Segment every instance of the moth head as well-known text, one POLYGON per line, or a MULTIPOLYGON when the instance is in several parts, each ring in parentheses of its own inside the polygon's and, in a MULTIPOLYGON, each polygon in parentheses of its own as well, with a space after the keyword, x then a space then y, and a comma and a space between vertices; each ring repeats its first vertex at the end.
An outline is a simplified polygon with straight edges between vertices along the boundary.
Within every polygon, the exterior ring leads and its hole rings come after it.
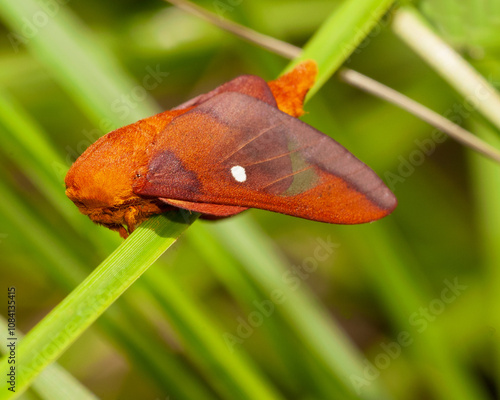
POLYGON ((113 211, 141 199, 133 193, 133 184, 138 174, 139 167, 142 163, 144 144, 129 135, 126 138, 124 127, 104 136, 87 149, 75 162, 67 173, 65 180, 67 197, 74 202, 81 212, 89 216, 93 215, 106 214, 106 210, 113 211))

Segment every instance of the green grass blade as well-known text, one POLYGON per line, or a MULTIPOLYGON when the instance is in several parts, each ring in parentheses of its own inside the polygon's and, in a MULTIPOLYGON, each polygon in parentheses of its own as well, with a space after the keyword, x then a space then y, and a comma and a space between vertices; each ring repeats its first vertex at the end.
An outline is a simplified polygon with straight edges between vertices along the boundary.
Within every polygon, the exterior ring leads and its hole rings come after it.
MULTIPOLYGON (((480 232, 480 241, 487 271, 484 281, 488 289, 485 296, 486 304, 491 305, 500 305, 500 233, 499 229, 500 223, 500 174, 500 168, 489 160, 471 154, 471 168, 473 176, 476 211, 480 232)), ((494 333, 488 341, 492 356, 492 380, 496 385, 497 393, 500 389, 500 342, 497 335, 500 330, 500 314, 496 306, 487 307, 487 325, 489 330, 494 333)), ((476 123, 475 128, 482 138, 500 147, 500 141, 490 129, 476 123)))
MULTIPOLYGON (((266 301, 266 294, 253 284, 251 277, 247 274, 236 259, 227 251, 227 247, 211 234, 209 228, 202 224, 198 224, 194 228, 189 230, 184 238, 207 262, 220 281, 241 307, 244 315, 248 315, 255 310, 255 301, 266 301)), ((303 355, 289 349, 294 347, 294 338, 290 337, 290 327, 277 317, 268 318, 262 328, 270 342, 269 346, 276 355, 277 360, 266 367, 275 375, 279 375, 280 380, 285 382, 289 385, 287 389, 293 392, 304 385, 313 387, 318 392, 318 396, 326 396, 331 395, 331 387, 330 382, 326 382, 305 366, 307 361, 303 355)), ((227 347, 231 348, 238 345, 234 343, 233 347, 229 342, 227 347)))
POLYGON ((64 165, 62 160, 35 123, 15 101, 12 97, 0 90, 0 126, 4 130, 2 151, 8 154, 16 154, 16 160, 23 160, 17 164, 23 171, 38 187, 47 198, 52 202, 60 205, 60 209, 66 218, 73 221, 79 216, 79 212, 67 201, 63 189, 63 175, 57 173, 58 169, 54 166, 64 165), (46 160, 52 160, 52 165, 48 164, 46 160))
POLYGON ((28 41, 29 48, 48 66, 53 78, 60 82, 73 99, 101 129, 110 130, 152 114, 151 110, 158 110, 156 105, 148 95, 142 101, 136 102, 125 110, 117 109, 117 102, 138 85, 123 70, 113 57, 104 49, 97 38, 93 37, 90 30, 85 28, 69 11, 56 3, 57 11, 44 8, 50 4, 33 0, 7 0, 0 3, 0 16, 11 29, 22 33, 26 23, 36 15, 47 15, 47 22, 28 41))
POLYGON ((394 21, 394 31, 404 41, 446 80, 456 90, 500 130, 500 95, 491 84, 452 48, 447 44, 436 34, 432 30, 422 16, 413 7, 405 6, 397 11, 394 21))
MULTIPOLYGON (((179 213, 170 213, 152 218, 138 228, 136 232, 103 262, 92 274, 55 308, 34 328, 30 331, 19 345, 19 362, 22 366, 17 377, 17 385, 19 393, 26 390, 31 381, 46 367, 58 358, 67 347, 87 328, 171 245, 194 218, 194 214, 185 213, 182 218, 179 213), (169 224, 159 224, 160 219, 172 218, 169 224)), ((6 388, 6 380, 0 383, 0 398, 12 398, 6 388)), ((5 358, 0 361, 0 374, 5 375, 9 366, 5 358)))
POLYGON ((231 352, 219 331, 214 326, 213 321, 206 317, 201 304, 197 304, 188 298, 172 279, 160 269, 155 269, 143 277, 148 283, 157 300, 178 332, 194 362, 198 363, 206 378, 218 391, 222 398, 229 399, 282 399, 281 395, 263 379, 259 372, 243 352, 231 352))
MULTIPOLYGON (((46 368, 33 383, 32 388, 39 396, 41 399, 52 400, 65 400, 69 399, 76 400, 95 400, 98 398, 63 368, 55 362, 46 368)), ((0 349, 0 353, 5 353, 6 345, 11 341, 6 335, 2 335, 0 349)), ((0 332, 8 332, 8 327, 7 322, 4 318, 0 316, 0 332)), ((15 331, 16 343, 24 337, 16 327, 15 331)))
MULTIPOLYGON (((150 334, 144 329, 149 323, 140 312, 125 306, 130 304, 131 300, 126 303, 115 304, 113 310, 109 310, 97 323, 112 340, 116 344, 127 354, 134 364, 140 366, 141 371, 154 380, 158 386, 179 399, 211 399, 212 397, 186 366, 177 360, 174 355, 168 352, 168 347, 154 335, 150 334), (124 325, 123 319, 116 313, 125 309, 131 323, 124 325)), ((44 224, 39 222, 29 209, 24 208, 19 198, 15 197, 0 180, 0 213, 5 224, 10 227, 9 232, 13 232, 17 228, 32 253, 36 254, 38 267, 46 272, 57 285, 67 291, 71 290, 86 277, 86 269, 75 255, 68 251, 55 233, 49 229, 48 223, 44 224)), ((138 299, 143 300, 139 308, 141 312, 148 308, 148 303, 141 297, 135 293, 129 293, 136 305, 138 299)))
MULTIPOLYGON (((142 315, 133 312, 127 324, 123 322, 123 318, 119 318, 113 310, 108 310, 102 318, 97 320, 97 324, 108 334, 110 335, 121 349, 125 350, 133 365, 160 388, 174 398, 188 400, 192 399, 209 400, 215 400, 215 396, 199 379, 198 375, 184 361, 181 355, 177 355, 167 346, 165 342, 147 330, 143 329, 143 324, 147 323, 142 315)), ((129 290, 126 295, 131 294, 135 303, 140 297, 141 301, 139 305, 142 309, 150 309, 151 302, 146 302, 144 296, 137 296, 129 290)))
POLYGON ((315 94, 322 86, 369 34, 394 2, 393 0, 348 0, 341 3, 337 11, 333 12, 304 47, 301 56, 293 61, 287 69, 290 69, 299 62, 306 59, 314 59, 318 64, 319 71, 317 81, 308 94, 308 98, 315 94))
MULTIPOLYGON (((445 400, 450 398, 463 400, 476 399, 488 399, 487 395, 474 377, 462 366, 460 361, 448 346, 445 333, 440 330, 438 325, 429 323, 425 330, 421 332, 410 322, 413 315, 434 300, 426 289, 425 284, 409 271, 418 271, 418 263, 410 256, 412 252, 409 244, 404 241, 388 220, 373 226, 365 225, 356 231, 356 235, 364 234, 363 246, 357 248, 357 253, 362 260, 366 275, 370 277, 380 297, 399 332, 409 332, 415 343, 409 348, 413 353, 416 361, 427 378, 436 398, 445 400)), ((448 281, 453 282, 456 277, 449 277, 448 281)), ((350 236, 345 231, 343 235, 350 236)), ((441 286, 447 287, 442 282, 441 286)))
POLYGON ((79 282, 82 277, 85 276, 85 268, 71 252, 65 248, 64 244, 58 241, 56 235, 52 232, 41 222, 33 215, 33 211, 24 205, 20 199, 14 195, 7 185, 2 181, 0 181, 0 195, 2 199, 0 203, 0 212, 3 216, 6 226, 17 228, 26 242, 30 244, 31 251, 53 264, 53 268, 51 272, 53 280, 63 287, 70 289, 75 282, 79 282))
MULTIPOLYGON (((311 293, 305 288, 305 284, 301 281, 298 288, 290 284, 286 278, 288 270, 281 259, 276 254, 263 234, 249 219, 239 218, 238 223, 234 221, 224 221, 209 227, 209 231, 213 232, 233 253, 270 298, 275 290, 281 293, 285 301, 278 306, 288 322, 290 327, 303 343, 306 348, 313 354, 318 363, 328 370, 330 375, 337 383, 347 397, 356 398, 352 378, 356 376, 363 376, 363 368, 361 356, 342 332, 314 299, 311 293)), ((379 399, 387 397, 374 381, 363 394, 362 398, 371 399, 379 399)))

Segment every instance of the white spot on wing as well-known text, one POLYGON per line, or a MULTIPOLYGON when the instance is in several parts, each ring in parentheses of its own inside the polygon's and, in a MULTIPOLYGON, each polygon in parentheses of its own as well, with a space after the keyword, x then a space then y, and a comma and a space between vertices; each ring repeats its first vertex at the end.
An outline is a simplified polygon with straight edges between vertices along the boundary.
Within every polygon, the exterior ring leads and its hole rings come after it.
POLYGON ((245 182, 247 178, 246 176, 246 172, 244 167, 237 165, 238 166, 233 166, 231 169, 231 173, 234 179, 238 182, 245 182))

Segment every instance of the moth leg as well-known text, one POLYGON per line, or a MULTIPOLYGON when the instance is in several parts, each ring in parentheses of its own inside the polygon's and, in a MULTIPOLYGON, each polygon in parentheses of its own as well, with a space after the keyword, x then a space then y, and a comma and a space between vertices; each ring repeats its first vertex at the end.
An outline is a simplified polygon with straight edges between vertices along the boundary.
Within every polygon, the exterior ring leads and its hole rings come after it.
POLYGON ((117 224, 99 224, 102 225, 113 231, 118 232, 123 239, 126 239, 129 235, 129 234, 123 225, 117 224))
POLYGON ((113 229, 115 230, 119 233, 122 238, 125 239, 129 236, 129 231, 128 233, 124 226, 120 225, 117 229, 113 229))
POLYGON ((128 229, 128 233, 131 234, 139 223, 138 219, 139 211, 136 207, 130 207, 125 211, 124 215, 124 219, 125 223, 126 224, 128 229))

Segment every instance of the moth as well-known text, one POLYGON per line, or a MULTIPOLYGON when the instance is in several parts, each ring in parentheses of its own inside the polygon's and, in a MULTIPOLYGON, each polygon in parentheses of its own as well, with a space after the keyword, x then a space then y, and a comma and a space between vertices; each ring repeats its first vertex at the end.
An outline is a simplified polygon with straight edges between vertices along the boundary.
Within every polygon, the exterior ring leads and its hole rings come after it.
POLYGON ((144 119, 106 134, 89 147, 73 164, 66 176, 66 194, 84 214, 96 223, 116 231, 125 239, 139 224, 151 216, 177 207, 199 213, 205 217, 214 219, 232 216, 250 208, 258 208, 321 222, 340 224, 357 224, 377 220, 391 213, 397 203, 395 196, 374 172, 333 139, 299 120, 305 95, 314 82, 318 67, 313 61, 306 61, 275 81, 267 82, 260 77, 249 75, 240 76, 173 109, 144 119))

